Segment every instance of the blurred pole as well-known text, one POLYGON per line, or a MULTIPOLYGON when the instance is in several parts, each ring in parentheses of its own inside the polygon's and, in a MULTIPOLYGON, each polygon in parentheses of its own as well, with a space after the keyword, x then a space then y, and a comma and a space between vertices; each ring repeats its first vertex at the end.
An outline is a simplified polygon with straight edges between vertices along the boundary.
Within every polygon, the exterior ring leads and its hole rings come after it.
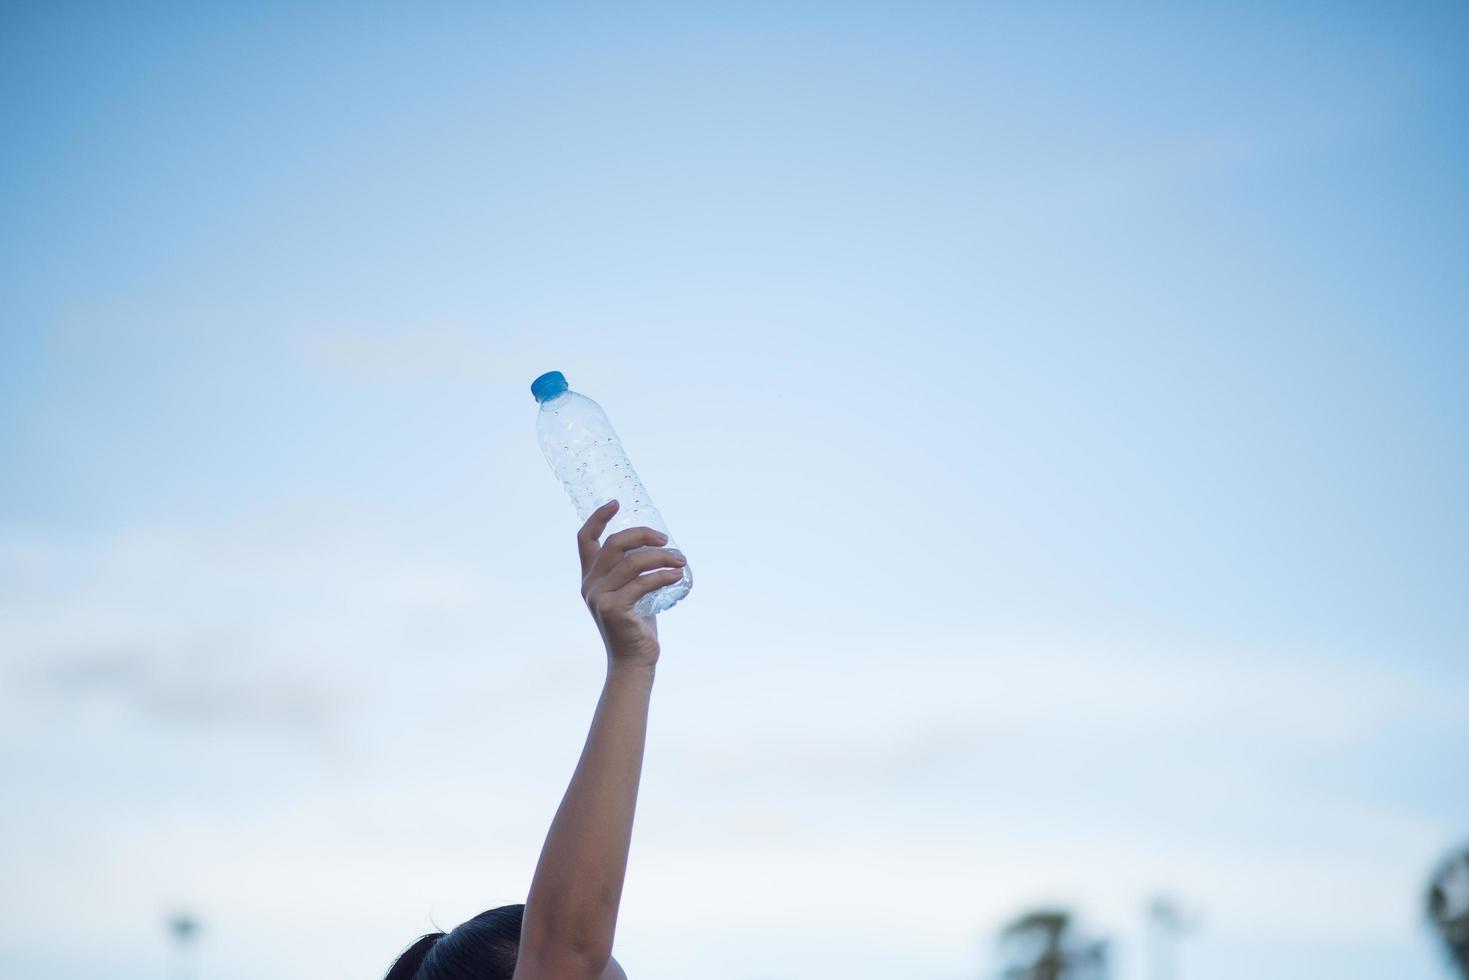
POLYGON ((1148 980, 1180 980, 1179 948, 1181 937, 1191 928, 1191 924, 1180 910, 1176 902, 1166 897, 1158 896, 1149 901, 1147 910, 1148 980))
POLYGON ((168 921, 168 928, 173 941, 174 952, 174 966, 173 975, 176 980, 199 980, 199 964, 198 943, 200 927, 197 919, 185 912, 181 912, 170 917, 168 921))

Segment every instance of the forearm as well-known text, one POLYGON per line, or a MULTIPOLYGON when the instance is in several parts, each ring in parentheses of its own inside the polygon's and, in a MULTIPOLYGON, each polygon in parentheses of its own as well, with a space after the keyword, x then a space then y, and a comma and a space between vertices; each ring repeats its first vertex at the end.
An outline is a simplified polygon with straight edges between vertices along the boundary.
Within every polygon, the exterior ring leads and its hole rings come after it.
MULTIPOLYGON (((611 659, 608 673, 581 757, 549 831, 531 885, 522 927, 521 959, 528 969, 538 961, 577 961, 593 977, 610 955, 625 874, 641 771, 654 670, 653 665, 623 664, 611 659)), ((516 973, 522 980, 533 975, 529 969, 516 973)))

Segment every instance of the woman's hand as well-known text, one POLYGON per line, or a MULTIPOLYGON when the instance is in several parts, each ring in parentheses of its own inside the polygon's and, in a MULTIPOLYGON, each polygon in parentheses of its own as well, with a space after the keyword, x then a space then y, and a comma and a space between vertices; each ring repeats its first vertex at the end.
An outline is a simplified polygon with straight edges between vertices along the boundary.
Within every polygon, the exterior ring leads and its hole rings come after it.
POLYGON ((648 527, 629 528, 610 535, 604 543, 599 539, 620 505, 613 499, 591 514, 577 535, 582 573, 581 592, 602 635, 609 658, 616 664, 654 666, 660 654, 655 616, 639 616, 632 609, 640 597, 681 580, 686 561, 680 553, 660 547, 668 542, 667 536, 648 527))

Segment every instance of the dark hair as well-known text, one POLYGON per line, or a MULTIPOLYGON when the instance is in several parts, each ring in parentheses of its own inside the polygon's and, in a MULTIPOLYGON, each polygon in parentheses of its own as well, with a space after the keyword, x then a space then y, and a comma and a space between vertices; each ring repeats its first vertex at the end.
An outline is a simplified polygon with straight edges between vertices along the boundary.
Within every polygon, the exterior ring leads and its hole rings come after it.
POLYGON ((524 905, 509 905, 483 912, 449 931, 425 934, 404 951, 389 970, 384 980, 512 980, 517 957, 524 905))

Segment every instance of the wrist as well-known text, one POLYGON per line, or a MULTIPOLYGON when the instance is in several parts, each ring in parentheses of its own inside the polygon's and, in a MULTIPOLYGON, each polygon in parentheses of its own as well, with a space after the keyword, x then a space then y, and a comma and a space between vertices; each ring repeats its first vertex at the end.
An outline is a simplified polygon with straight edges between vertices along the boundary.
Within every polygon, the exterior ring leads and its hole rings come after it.
POLYGON ((609 654, 607 670, 607 684, 626 684, 651 687, 656 675, 656 661, 640 661, 609 654))

